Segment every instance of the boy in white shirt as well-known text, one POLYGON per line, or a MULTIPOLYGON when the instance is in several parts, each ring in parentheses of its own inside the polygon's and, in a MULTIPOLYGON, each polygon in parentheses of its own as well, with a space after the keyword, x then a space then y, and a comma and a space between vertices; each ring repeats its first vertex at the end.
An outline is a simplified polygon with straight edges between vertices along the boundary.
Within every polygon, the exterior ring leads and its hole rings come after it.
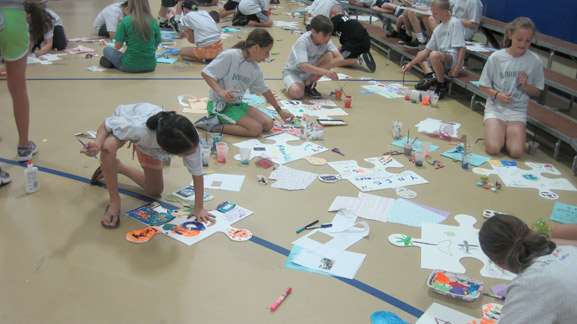
POLYGON ((292 47, 291 52, 283 69, 283 82, 286 88, 288 95, 293 99, 302 99, 305 93, 312 98, 322 98, 321 94, 315 89, 316 82, 323 74, 333 80, 338 80, 338 74, 330 69, 341 64, 344 59, 338 49, 332 42, 330 38, 333 30, 333 25, 329 18, 321 15, 313 18, 311 22, 311 30, 301 35, 292 47))
POLYGON ((463 65, 464 56, 466 51, 463 25, 459 19, 451 15, 449 11, 450 5, 449 0, 433 0, 431 3, 431 11, 433 16, 436 20, 441 22, 434 31, 432 36, 425 49, 419 52, 415 58, 410 62, 402 67, 402 72, 406 74, 415 64, 419 63, 425 72, 425 76, 421 82, 414 87, 419 90, 426 90, 436 83, 435 93, 442 98, 448 89, 444 79, 444 74, 454 77, 458 76, 463 65), (436 79, 428 79, 426 75, 433 75, 433 70, 436 79))
MULTIPOLYGON (((237 10, 237 14, 246 16, 247 21, 246 25, 257 27, 271 27, 273 23, 268 14, 269 9, 270 5, 270 0, 241 0, 238 5, 237 10)), ((233 16, 233 21, 235 20, 233 16)), ((242 23, 239 25, 243 25, 242 23)))
POLYGON ((93 27, 98 36, 111 37, 109 38, 113 39, 120 21, 129 13, 128 6, 128 1, 110 4, 106 7, 98 14, 93 23, 93 27))

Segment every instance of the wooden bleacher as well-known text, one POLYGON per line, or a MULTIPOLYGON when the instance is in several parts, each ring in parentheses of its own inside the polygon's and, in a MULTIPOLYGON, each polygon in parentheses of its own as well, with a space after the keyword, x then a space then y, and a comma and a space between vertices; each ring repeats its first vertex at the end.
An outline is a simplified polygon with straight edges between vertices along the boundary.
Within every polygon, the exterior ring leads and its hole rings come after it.
MULTIPOLYGON (((557 139, 554 148, 553 158, 559 159, 562 141, 566 143, 577 153, 577 121, 537 102, 531 101, 528 107, 528 123, 537 129, 551 135, 557 139)), ((386 37, 387 31, 391 29, 390 24, 383 22, 383 28, 363 23, 375 45, 387 53, 389 61, 392 54, 397 54, 400 58, 399 64, 403 65, 406 60, 412 60, 419 50, 409 49, 400 44, 398 39, 386 37)), ((445 77, 450 81, 449 94, 454 84, 473 94, 469 105, 474 109, 479 98, 486 100, 487 96, 472 81, 479 81, 479 75, 465 69, 457 78, 445 77)), ((577 94, 577 80, 568 77, 545 67, 546 86, 553 88, 570 95, 572 100, 577 94)), ((487 52, 474 52, 468 51, 469 55, 477 57, 485 61, 491 53, 487 52)), ((574 174, 577 175, 577 155, 574 155, 572 169, 574 174)), ((381 20, 386 19, 391 23, 396 22, 396 17, 385 14, 381 20)), ((373 14, 369 8, 354 7, 352 9, 373 14)), ((501 31, 505 24, 493 22, 492 28, 498 29, 501 25, 501 31)), ((541 37, 540 41, 545 43, 545 37, 541 37)), ((555 44, 549 38, 548 44, 555 44)))

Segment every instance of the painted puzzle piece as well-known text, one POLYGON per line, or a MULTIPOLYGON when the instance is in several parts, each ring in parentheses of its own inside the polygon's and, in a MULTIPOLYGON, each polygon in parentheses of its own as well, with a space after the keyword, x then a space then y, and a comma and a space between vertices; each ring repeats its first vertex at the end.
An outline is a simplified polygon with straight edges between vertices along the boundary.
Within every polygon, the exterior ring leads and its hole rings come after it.
POLYGON ((280 103, 283 107, 282 108, 287 110, 296 116, 313 116, 317 117, 330 116, 340 116, 349 115, 343 109, 339 108, 325 108, 321 106, 330 106, 334 107, 337 105, 330 100, 325 99, 325 100, 316 101, 311 105, 304 104, 301 100, 281 100, 280 103))
POLYGON ((370 318, 372 324, 412 324, 407 322, 406 322, 400 318, 395 314, 391 312, 382 311, 378 311, 378 312, 373 313, 370 318))
POLYGON ((489 303, 482 306, 483 313, 483 317, 481 319, 472 321, 467 323, 468 324, 495 324, 499 322, 501 315, 500 317, 502 305, 494 303, 489 303))
POLYGON ((466 268, 461 265, 460 259, 465 258, 475 258, 482 262, 484 266, 479 273, 485 277, 509 280, 513 279, 515 275, 502 269, 489 260, 489 259, 481 250, 478 238, 478 232, 480 231, 472 226, 478 221, 473 217, 468 215, 460 214, 455 216, 455 220, 460 224, 456 226, 432 223, 424 223, 422 226, 422 238, 413 238, 409 236, 401 234, 393 234, 388 237, 389 242, 398 247, 416 246, 421 248, 421 267, 427 269, 441 269, 452 272, 462 274, 466 272, 466 268))
POLYGON ((375 168, 364 168, 359 166, 355 160, 351 160, 331 162, 327 163, 340 174, 342 178, 348 180, 360 190, 364 192, 378 190, 428 183, 429 182, 413 171, 406 171, 396 174, 389 172, 385 169, 390 167, 397 168, 403 167, 403 165, 390 156, 367 158, 364 160, 375 165, 375 168))
POLYGON ((543 163, 525 162, 526 165, 532 168, 532 170, 526 170, 520 169, 515 166, 508 166, 497 160, 490 160, 489 162, 493 170, 481 168, 473 168, 472 172, 482 175, 486 175, 495 174, 499 176, 507 187, 532 188, 539 190, 539 195, 544 198, 554 200, 559 198, 558 194, 552 192, 552 190, 577 191, 577 188, 568 180, 564 178, 546 178, 542 174, 562 175, 552 164, 543 163))
POLYGON ((175 218, 175 214, 177 210, 170 210, 162 207, 159 202, 152 202, 152 203, 142 206, 132 210, 125 213, 125 215, 147 225, 155 226, 166 223, 170 221, 175 218))
MULTIPOLYGON (((250 159, 263 155, 267 156, 274 162, 280 165, 287 163, 328 150, 329 149, 311 142, 305 142, 299 145, 288 145, 287 142, 300 140, 300 138, 284 133, 279 133, 264 137, 265 139, 275 141, 275 144, 265 144, 256 139, 252 139, 233 144, 239 148, 247 147, 252 149, 251 152, 250 159)), ((240 161, 240 153, 234 156, 235 160, 240 161)))

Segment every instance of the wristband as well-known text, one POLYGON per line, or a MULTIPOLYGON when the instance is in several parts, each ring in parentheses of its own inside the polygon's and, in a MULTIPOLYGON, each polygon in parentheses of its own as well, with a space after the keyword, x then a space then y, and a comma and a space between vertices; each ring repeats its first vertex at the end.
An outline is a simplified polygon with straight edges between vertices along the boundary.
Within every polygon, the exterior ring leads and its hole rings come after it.
POLYGON ((495 94, 494 99, 497 100, 497 96, 500 92, 501 91, 497 91, 495 94))

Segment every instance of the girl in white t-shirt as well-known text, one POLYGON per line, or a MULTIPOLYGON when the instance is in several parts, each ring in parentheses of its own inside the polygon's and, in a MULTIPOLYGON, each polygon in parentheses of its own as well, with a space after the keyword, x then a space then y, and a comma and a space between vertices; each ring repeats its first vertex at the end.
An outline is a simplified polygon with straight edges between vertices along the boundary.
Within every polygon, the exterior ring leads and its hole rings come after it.
POLYGON ((179 50, 179 55, 185 60, 189 61, 204 62, 208 63, 224 50, 223 43, 221 36, 221 31, 214 20, 209 13, 203 10, 198 10, 198 4, 193 0, 184 0, 182 3, 182 10, 184 15, 182 19, 182 23, 186 29, 179 31, 180 36, 185 38, 191 43, 195 44, 197 47, 184 47, 179 50))
POLYGON ((526 132, 527 108, 530 97, 538 97, 544 87, 544 73, 541 59, 529 49, 532 39, 536 31, 534 23, 529 18, 520 17, 505 26, 504 38, 502 49, 492 54, 483 68, 479 83, 481 90, 489 96, 486 103, 484 120, 485 140, 485 148, 488 154, 494 155, 499 154, 504 145, 512 158, 520 158, 525 150, 526 132))
POLYGON ((118 189, 118 174, 123 174, 135 182, 145 190, 147 194, 157 197, 161 195, 163 188, 163 160, 172 155, 177 155, 183 158, 184 165, 192 175, 195 192, 195 206, 190 215, 195 215, 198 222, 207 222, 211 218, 203 207, 204 186, 203 181, 202 161, 199 148, 199 135, 190 121, 185 117, 174 112, 166 112, 161 107, 148 103, 135 104, 118 106, 113 115, 105 120, 99 128, 94 142, 88 142, 81 152, 89 156, 95 156, 100 153, 101 166, 96 170, 91 180, 91 184, 95 184, 104 177, 109 194, 110 202, 105 210, 101 223, 104 228, 111 229, 117 228, 120 223, 119 217, 121 201, 118 189), (121 162, 117 157, 117 150, 128 142, 133 145, 133 151, 137 156, 142 169, 131 167, 121 162))
POLYGON ((243 96, 247 89, 253 94, 262 94, 269 104, 273 106, 283 120, 295 118, 288 110, 281 109, 272 92, 265 83, 262 70, 259 63, 269 57, 274 41, 271 35, 265 29, 255 29, 247 37, 246 41, 241 41, 231 48, 222 52, 206 67, 202 71, 201 75, 210 87, 208 107, 209 116, 201 118, 193 125, 210 132, 217 132, 240 136, 258 136, 263 132, 270 131, 274 125, 273 120, 263 112, 243 102, 243 96))

